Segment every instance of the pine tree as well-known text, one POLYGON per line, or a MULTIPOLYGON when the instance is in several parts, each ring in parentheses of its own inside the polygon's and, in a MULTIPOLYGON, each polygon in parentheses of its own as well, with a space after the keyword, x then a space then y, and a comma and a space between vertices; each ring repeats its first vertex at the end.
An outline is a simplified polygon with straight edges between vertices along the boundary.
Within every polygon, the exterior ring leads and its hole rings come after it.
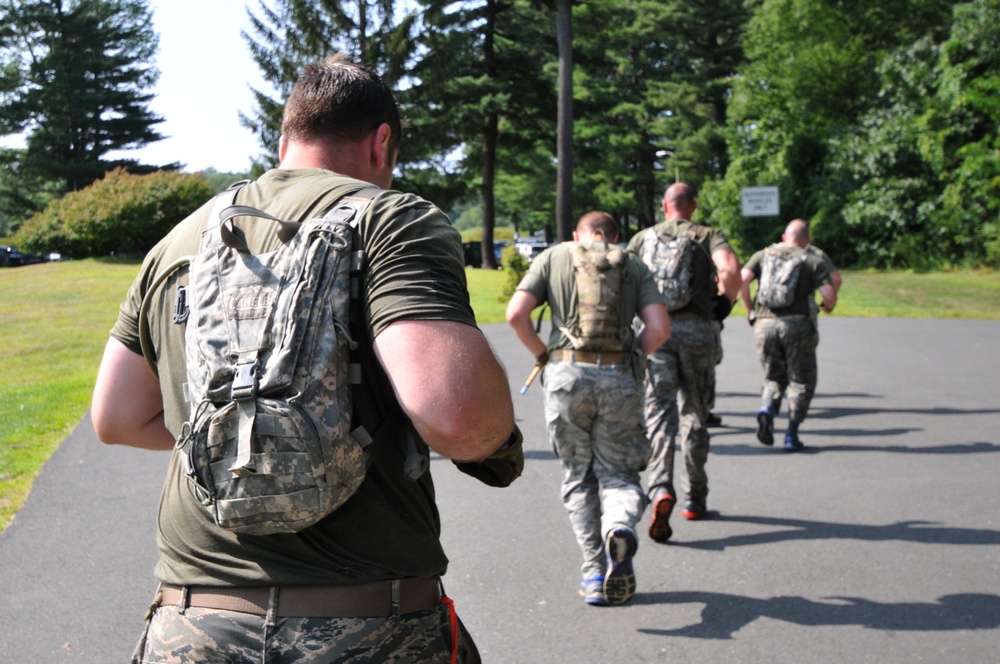
POLYGON ((255 108, 250 114, 240 113, 241 124, 256 135, 262 152, 253 162, 253 173, 258 174, 278 164, 277 152, 284 102, 302 69, 308 64, 318 61, 338 51, 345 51, 355 61, 375 69, 391 86, 401 76, 410 45, 407 39, 409 17, 397 22, 394 0, 260 0, 256 12, 247 8, 252 30, 242 35, 272 92, 254 89, 255 108))
POLYGON ((25 132, 27 147, 24 167, 27 172, 44 179, 62 181, 68 190, 80 190, 119 165, 135 172, 149 172, 157 167, 140 165, 134 160, 104 160, 104 156, 114 151, 135 149, 163 138, 153 127, 163 121, 147 107, 154 95, 150 91, 160 74, 152 64, 158 45, 146 0, 7 0, 0 3, 0 60, 2 67, 0 82, 5 93, 0 98, 0 130, 7 134, 25 132))

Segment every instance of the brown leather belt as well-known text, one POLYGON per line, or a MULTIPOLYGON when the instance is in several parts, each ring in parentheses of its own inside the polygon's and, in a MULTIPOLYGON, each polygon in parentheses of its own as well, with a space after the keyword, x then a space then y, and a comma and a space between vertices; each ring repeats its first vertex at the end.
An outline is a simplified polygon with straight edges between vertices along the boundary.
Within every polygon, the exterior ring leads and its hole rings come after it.
POLYGON ((557 349, 549 353, 550 360, 590 364, 609 365, 624 364, 626 355, 620 352, 616 353, 606 352, 593 352, 563 349, 557 349))
POLYGON ((381 581, 350 585, 327 585, 259 587, 178 586, 164 583, 160 587, 160 605, 234 611, 266 616, 270 607, 275 606, 274 615, 280 617, 338 617, 351 618, 384 617, 411 613, 428 609, 440 603, 442 597, 439 579, 435 578, 408 578, 395 581, 381 581), (398 610, 392 611, 394 603, 398 610))

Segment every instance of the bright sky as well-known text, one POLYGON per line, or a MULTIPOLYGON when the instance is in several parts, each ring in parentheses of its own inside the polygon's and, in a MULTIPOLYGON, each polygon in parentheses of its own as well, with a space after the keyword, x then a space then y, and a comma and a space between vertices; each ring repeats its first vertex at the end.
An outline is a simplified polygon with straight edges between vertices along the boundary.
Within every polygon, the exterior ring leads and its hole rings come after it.
POLYGON ((268 89, 240 34, 240 30, 250 30, 246 10, 248 2, 255 11, 259 8, 258 0, 150 0, 155 29, 160 39, 156 64, 161 74, 154 91, 157 96, 150 105, 151 110, 166 120, 156 127, 166 138, 142 149, 122 154, 148 164, 183 163, 185 171, 193 172, 212 167, 221 172, 243 172, 249 169, 251 156, 259 154, 260 149, 253 134, 240 126, 238 113, 253 114, 253 101, 250 88, 268 89))

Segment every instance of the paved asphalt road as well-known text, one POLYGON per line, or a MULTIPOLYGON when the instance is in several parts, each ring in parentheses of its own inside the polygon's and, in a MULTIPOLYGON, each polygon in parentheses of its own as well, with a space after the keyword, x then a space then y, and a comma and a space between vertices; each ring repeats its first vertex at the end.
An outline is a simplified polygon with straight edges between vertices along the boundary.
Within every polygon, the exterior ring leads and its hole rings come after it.
MULTIPOLYGON (((642 535, 636 563, 639 591, 632 604, 614 608, 587 607, 577 595, 579 554, 559 499, 559 469, 545 439, 539 387, 516 395, 532 361, 503 324, 485 330, 508 368, 521 427, 525 431, 527 464, 524 476, 509 490, 490 489, 453 470, 445 459, 432 460, 451 565, 445 583, 489 664, 622 662, 1000 662, 1000 322, 823 318, 818 392, 801 434, 808 451, 793 455, 758 445, 753 434, 760 376, 750 328, 732 318, 724 331, 725 358, 719 370, 717 411, 725 426, 712 431, 710 519, 692 524, 676 517, 673 543, 660 546, 642 535)), ((15 664, 127 662, 153 589, 155 510, 167 455, 99 445, 86 417, 44 468, 24 509, 0 536, 0 661, 15 664)))

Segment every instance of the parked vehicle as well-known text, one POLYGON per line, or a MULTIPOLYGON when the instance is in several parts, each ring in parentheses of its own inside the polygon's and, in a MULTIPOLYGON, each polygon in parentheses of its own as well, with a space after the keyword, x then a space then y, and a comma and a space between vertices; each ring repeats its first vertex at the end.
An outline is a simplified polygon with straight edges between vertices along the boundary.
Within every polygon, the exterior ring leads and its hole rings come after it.
POLYGON ((530 262, 550 246, 543 241, 522 241, 524 240, 515 242, 515 245, 521 254, 530 262))
POLYGON ((481 242, 463 242, 464 263, 466 267, 478 268, 482 266, 482 251, 481 242))
POLYGON ((0 245, 0 267, 15 267, 19 266, 46 262, 46 258, 32 253, 22 253, 16 246, 10 245, 0 245))

